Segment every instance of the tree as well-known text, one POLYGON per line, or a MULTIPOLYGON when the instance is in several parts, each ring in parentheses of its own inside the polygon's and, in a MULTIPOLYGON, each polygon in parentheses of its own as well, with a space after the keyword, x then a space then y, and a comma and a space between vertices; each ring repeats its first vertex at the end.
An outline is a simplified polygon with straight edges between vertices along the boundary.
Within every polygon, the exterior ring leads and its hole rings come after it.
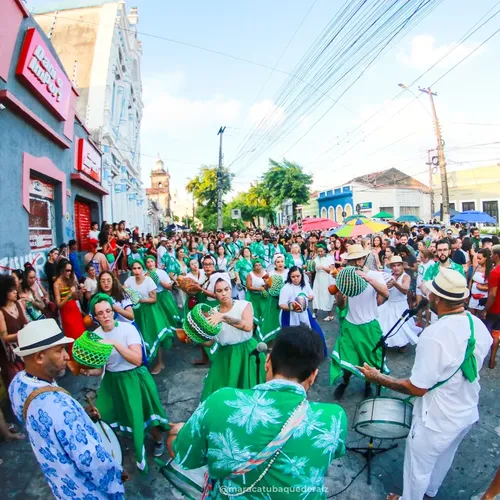
POLYGON ((310 187, 313 181, 312 175, 304 173, 302 166, 285 159, 280 163, 270 158, 269 163, 269 168, 262 177, 262 189, 269 194, 270 203, 272 207, 277 207, 284 201, 288 199, 292 199, 294 218, 297 204, 305 204, 309 201, 310 187))
POLYGON ((241 211, 242 220, 249 222, 256 228, 257 226, 257 219, 260 217, 268 217, 273 218, 273 211, 270 202, 270 194, 265 189, 261 182, 254 184, 252 184, 247 192, 239 193, 228 205, 230 209, 240 209, 241 211))
MULTIPOLYGON (((197 176, 189 181, 185 189, 193 195, 197 203, 196 217, 202 221, 205 230, 210 230, 217 229, 216 217, 217 195, 217 166, 207 166, 205 165, 201 167, 197 176), (215 219, 215 225, 211 224, 215 219)), ((223 195, 231 191, 231 182, 234 175, 227 168, 222 167, 222 191, 223 195)))
MULTIPOLYGON (((190 194, 191 192, 199 205, 216 207, 217 199, 217 166, 207 166, 205 165, 200 168, 199 174, 188 182, 186 189, 190 194)), ((231 190, 231 182, 234 175, 226 167, 222 167, 222 191, 223 195, 229 193, 231 190)))

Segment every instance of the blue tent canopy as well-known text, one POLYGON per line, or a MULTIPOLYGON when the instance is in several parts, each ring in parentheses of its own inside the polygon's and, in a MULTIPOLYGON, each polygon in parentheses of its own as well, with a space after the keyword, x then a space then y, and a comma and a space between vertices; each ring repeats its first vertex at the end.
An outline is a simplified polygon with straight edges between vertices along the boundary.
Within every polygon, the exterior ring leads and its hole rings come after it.
POLYGON ((456 214, 451 220, 452 223, 485 223, 496 224, 496 219, 488 214, 484 212, 469 210, 471 211, 466 211, 456 214))

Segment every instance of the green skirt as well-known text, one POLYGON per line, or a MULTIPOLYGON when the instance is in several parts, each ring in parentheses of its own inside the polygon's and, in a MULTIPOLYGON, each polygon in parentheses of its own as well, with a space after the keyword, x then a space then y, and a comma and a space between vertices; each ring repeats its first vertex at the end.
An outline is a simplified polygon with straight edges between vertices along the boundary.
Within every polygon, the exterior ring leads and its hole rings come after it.
POLYGON ((251 303, 253 307, 254 321, 254 325, 261 327, 263 323, 264 318, 269 308, 269 305, 271 298, 270 296, 264 297, 261 292, 257 292, 247 291, 245 299, 251 303))
POLYGON ((259 379, 257 382, 257 369, 255 356, 250 357, 250 353, 255 349, 258 343, 253 337, 247 341, 233 345, 219 346, 212 358, 212 363, 204 383, 201 399, 202 402, 209 396, 220 388, 227 387, 243 389, 248 389, 253 387, 259 383, 265 383, 265 361, 266 357, 264 353, 260 353, 260 362, 259 379))
MULTIPOLYGON (((277 297, 270 296, 267 300, 267 308, 263 312, 263 319, 255 334, 258 340, 267 343, 273 340, 281 329, 279 301, 277 297)), ((266 305, 264 302, 260 302, 262 306, 266 305)))
POLYGON ((171 325, 165 315, 159 302, 154 304, 142 303, 135 311, 135 320, 144 340, 148 357, 148 361, 154 359, 160 346, 170 350, 175 333, 175 327, 171 325))
POLYGON ((157 387, 151 375, 145 365, 131 370, 120 372, 114 372, 106 371, 99 388, 97 396, 96 405, 100 413, 102 420, 109 424, 112 428, 133 439, 137 466, 142 472, 147 472, 147 466, 144 442, 147 430, 152 427, 158 427, 163 431, 169 430, 168 419, 159 397, 157 387))
MULTIPOLYGON (((378 349, 373 353, 373 349, 383 335, 378 320, 374 320, 368 323, 360 325, 354 325, 344 318, 340 322, 340 334, 336 342, 331 356, 330 375, 330 384, 332 384, 342 376, 345 369, 364 379, 362 372, 355 367, 362 366, 365 362, 373 367, 379 368, 382 360, 382 348, 378 349)), ((384 372, 388 371, 384 366, 384 372)))
POLYGON ((165 317, 169 323, 171 327, 176 327, 180 326, 182 318, 181 313, 174 298, 169 290, 164 290, 160 292, 157 292, 157 302, 165 317))

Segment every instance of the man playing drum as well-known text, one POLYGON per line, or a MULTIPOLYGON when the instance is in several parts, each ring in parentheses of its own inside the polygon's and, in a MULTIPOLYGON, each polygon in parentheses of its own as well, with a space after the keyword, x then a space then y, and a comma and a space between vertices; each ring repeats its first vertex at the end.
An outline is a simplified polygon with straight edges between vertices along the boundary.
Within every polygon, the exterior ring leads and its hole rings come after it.
MULTIPOLYGON (((374 271, 363 272, 362 270, 370 250, 364 250, 360 244, 350 245, 347 253, 341 256, 348 262, 347 266, 353 266, 357 268, 355 279, 365 281, 363 292, 348 298, 347 305, 345 296, 340 292, 336 294, 336 303, 340 310, 347 308, 347 312, 340 324, 340 333, 331 355, 330 384, 335 383, 343 374, 343 379, 334 392, 334 396, 337 400, 342 397, 353 373, 358 376, 364 376, 355 366, 366 362, 379 367, 382 361, 381 349, 373 351, 383 333, 377 318, 379 301, 389 298, 389 291, 381 273, 374 271)), ((364 397, 368 397, 371 393, 370 383, 366 381, 364 397)))
POLYGON ((9 386, 9 395, 15 415, 25 426, 29 435, 32 448, 55 498, 75 498, 120 499, 124 498, 123 469, 106 451, 93 423, 80 404, 65 391, 58 386, 55 380, 65 373, 69 356, 64 347, 74 340, 64 336, 54 319, 45 319, 30 323, 18 333, 19 346, 15 351, 17 355, 23 357, 25 364, 25 371, 19 372, 9 386))
POLYGON ((303 325, 283 329, 276 337, 271 354, 266 359, 266 383, 244 390, 229 388, 220 389, 208 397, 185 424, 173 424, 169 438, 174 437, 173 448, 176 463, 184 469, 194 469, 208 465, 208 479, 205 490, 213 490, 209 498, 244 498, 281 500, 302 497, 318 499, 327 497, 323 483, 328 467, 335 459, 344 455, 347 432, 346 414, 340 406, 327 403, 308 403, 307 391, 316 380, 319 365, 323 359, 323 346, 320 336, 303 325))
POLYGON ((412 425, 407 439, 405 455, 403 496, 388 494, 387 499, 421 500, 424 496, 435 497, 453 461, 457 448, 472 426, 478 420, 479 372, 491 344, 491 338, 483 322, 477 317, 465 312, 464 303, 469 294, 465 277, 457 271, 443 267, 433 281, 428 283, 430 308, 439 317, 438 321, 423 331, 417 344, 415 360, 409 379, 397 379, 381 374, 377 369, 366 364, 359 368, 368 380, 399 392, 418 398, 414 407, 412 425))

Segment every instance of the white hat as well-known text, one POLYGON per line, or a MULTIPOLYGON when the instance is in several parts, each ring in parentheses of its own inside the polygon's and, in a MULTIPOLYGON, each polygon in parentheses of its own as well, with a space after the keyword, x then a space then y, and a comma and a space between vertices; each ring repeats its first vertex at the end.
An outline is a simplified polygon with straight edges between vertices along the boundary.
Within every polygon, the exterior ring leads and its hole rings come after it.
POLYGON ((73 343, 74 339, 65 336, 54 319, 44 319, 28 323, 25 327, 18 332, 18 347, 14 349, 14 353, 21 357, 27 356, 47 349, 59 345, 73 343))
POLYGON ((402 258, 399 256, 396 255, 392 256, 389 262, 389 266, 391 266, 393 264, 402 264, 403 262, 402 258))
POLYGON ((160 242, 168 241, 168 238, 167 238, 163 236, 160 238, 160 242))
POLYGON ((365 257, 372 252, 369 250, 364 250, 361 244, 355 244, 349 246, 346 253, 342 254, 341 258, 342 257, 344 260, 352 260, 359 259, 365 257))
POLYGON ((427 284, 427 288, 434 294, 445 299, 452 301, 461 301, 465 299, 469 296, 469 291, 466 279, 460 272, 449 268, 441 268, 438 274, 433 281, 427 284))

